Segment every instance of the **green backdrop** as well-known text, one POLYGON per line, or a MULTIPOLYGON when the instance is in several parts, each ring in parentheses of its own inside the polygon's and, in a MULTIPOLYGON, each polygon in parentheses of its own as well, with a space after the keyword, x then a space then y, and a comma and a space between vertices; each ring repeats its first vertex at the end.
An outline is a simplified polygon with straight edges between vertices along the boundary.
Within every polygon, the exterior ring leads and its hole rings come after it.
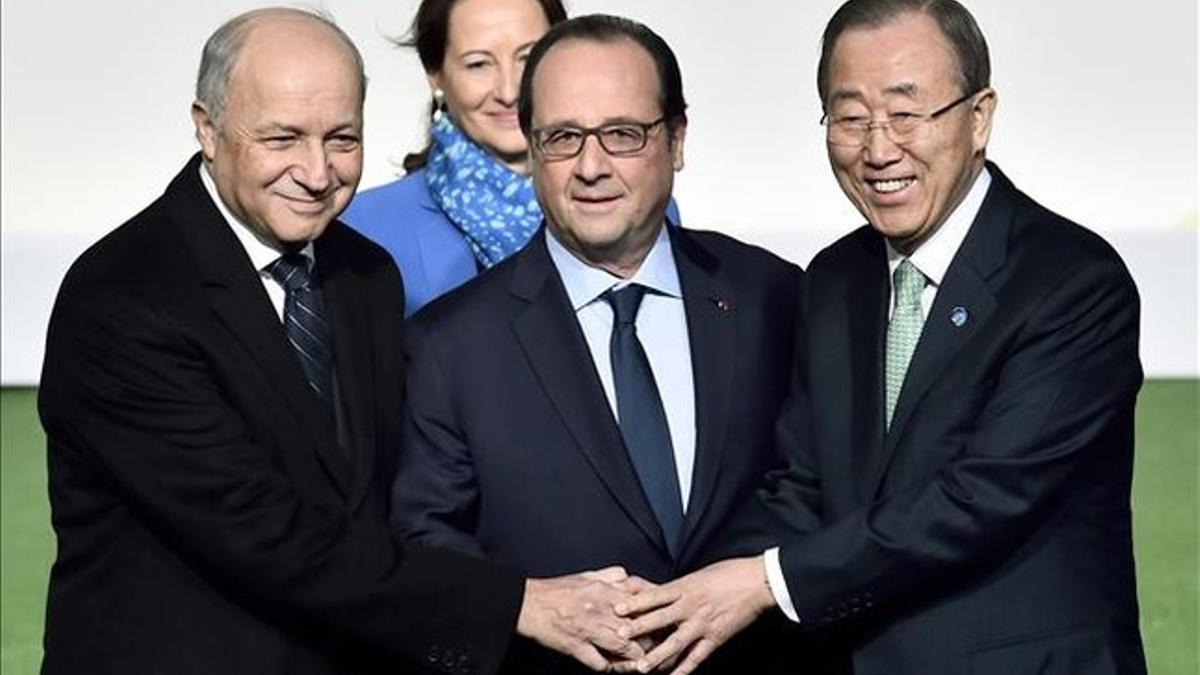
MULTIPOLYGON (((1198 421, 1200 417, 1200 381, 1148 381, 1139 397, 1134 501, 1135 537, 1142 629, 1151 671, 1156 675, 1196 675, 1200 670, 1200 654, 1198 626, 1200 559, 1198 484, 1200 480, 1198 421)), ((53 539, 49 524, 45 472, 44 441, 35 411, 35 392, 27 389, 0 390, 0 470, 2 501, 0 555, 0 591, 2 646, 1 672, 5 675, 36 673, 40 660, 44 600, 49 566, 53 556, 53 539)))

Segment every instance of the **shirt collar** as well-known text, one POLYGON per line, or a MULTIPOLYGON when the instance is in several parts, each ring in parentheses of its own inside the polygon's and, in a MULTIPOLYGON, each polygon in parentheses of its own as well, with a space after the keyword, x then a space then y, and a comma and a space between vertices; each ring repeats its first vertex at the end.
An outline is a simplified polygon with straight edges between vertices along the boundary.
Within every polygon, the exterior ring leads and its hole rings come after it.
MULTIPOLYGON (((992 180, 988 169, 984 167, 965 196, 942 225, 935 230, 908 258, 917 269, 935 286, 940 285, 953 259, 965 238, 981 207, 992 180)), ((886 242, 886 247, 890 274, 905 257, 892 247, 891 242, 886 242)))
POLYGON ((562 279, 573 309, 577 311, 594 301, 610 289, 637 283, 659 294, 677 298, 682 296, 681 287, 666 225, 660 231, 648 254, 633 277, 627 281, 600 269, 586 264, 567 249, 547 227, 545 237, 552 261, 562 279))
MULTIPOLYGON (((207 192, 226 222, 231 228, 248 255, 256 270, 263 271, 283 254, 282 252, 262 239, 260 235, 234 215, 220 197, 214 181, 205 163, 201 161, 200 170, 201 180, 207 192)), ((299 252, 309 260, 310 270, 315 259, 313 243, 309 241, 299 252)))

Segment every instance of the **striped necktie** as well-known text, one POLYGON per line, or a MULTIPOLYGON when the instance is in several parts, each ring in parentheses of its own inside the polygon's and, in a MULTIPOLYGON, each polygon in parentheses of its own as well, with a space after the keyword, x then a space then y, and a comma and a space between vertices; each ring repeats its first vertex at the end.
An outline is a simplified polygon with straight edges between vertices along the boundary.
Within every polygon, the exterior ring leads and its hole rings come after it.
POLYGON ((334 402, 332 377, 333 363, 333 347, 332 334, 320 293, 309 270, 309 259, 301 254, 286 254, 267 266, 266 270, 285 290, 284 324, 287 337, 300 361, 309 385, 317 396, 329 409, 332 415, 334 402))

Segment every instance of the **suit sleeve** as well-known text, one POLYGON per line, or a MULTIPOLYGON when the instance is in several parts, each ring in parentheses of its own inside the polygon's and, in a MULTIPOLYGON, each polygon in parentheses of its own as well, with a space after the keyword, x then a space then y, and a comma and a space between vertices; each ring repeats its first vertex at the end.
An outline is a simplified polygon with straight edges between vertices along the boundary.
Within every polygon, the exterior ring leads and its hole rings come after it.
MULTIPOLYGON (((995 373, 993 387, 956 457, 934 473, 808 535, 794 537, 781 549, 781 561, 791 597, 803 624, 829 624, 847 616, 932 600, 1007 555, 1053 517, 1075 480, 1089 480, 1098 467, 1119 466, 1131 446, 1132 407, 1142 377, 1137 354, 1138 298, 1132 282, 1119 262, 1091 260, 1064 274, 1065 283, 1047 289, 1030 313, 995 373)), ((811 459, 800 455, 798 480, 805 495, 820 487, 812 483, 811 459)))
POLYGON ((454 550, 482 558, 484 554, 474 535, 478 518, 480 493, 466 436, 459 423, 453 400, 452 388, 447 380, 436 344, 436 336, 414 326, 410 331, 406 356, 408 377, 404 438, 399 470, 393 486, 391 524, 397 535, 412 542, 454 550))
MULTIPOLYGON (((298 491, 295 478, 270 458, 275 454, 250 432, 240 411, 254 402, 228 400, 221 373, 214 372, 204 344, 167 312, 115 292, 92 292, 64 287, 50 327, 40 403, 44 423, 59 452, 70 452, 91 466, 108 493, 185 564, 264 619, 339 643, 362 644, 390 657, 422 662, 451 648, 479 673, 496 670, 515 624, 523 590, 521 578, 498 568, 456 554, 396 545, 382 518, 354 516, 338 501, 321 502, 298 491)), ((56 490, 82 489, 59 485, 56 490)))

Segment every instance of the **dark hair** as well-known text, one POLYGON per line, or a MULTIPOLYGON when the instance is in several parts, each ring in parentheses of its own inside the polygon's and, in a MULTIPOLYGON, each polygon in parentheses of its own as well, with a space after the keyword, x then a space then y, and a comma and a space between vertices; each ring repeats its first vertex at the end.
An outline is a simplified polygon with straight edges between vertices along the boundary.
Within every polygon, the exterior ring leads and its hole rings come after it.
POLYGON ((823 108, 828 100, 830 62, 837 41, 844 32, 853 29, 881 27, 907 14, 924 14, 933 19, 952 47, 958 61, 960 86, 963 94, 973 93, 990 85, 990 63, 988 46, 982 33, 970 12, 955 0, 848 0, 835 13, 825 28, 817 77, 818 91, 823 108))
POLYGON ((551 28, 533 47, 527 59, 520 86, 518 115, 521 129, 528 136, 531 130, 533 113, 533 97, 532 84, 539 64, 554 45, 565 40, 578 40, 605 43, 629 40, 645 49, 653 57, 659 81, 659 103, 669 128, 673 129, 681 122, 686 121, 686 103, 683 96, 681 72, 675 54, 661 37, 645 25, 622 17, 598 14, 572 18, 551 28))
MULTIPOLYGON (((460 0, 422 0, 406 36, 390 40, 394 45, 404 48, 415 48, 426 73, 439 72, 444 62, 448 39, 451 12, 460 0)), ((536 0, 543 10, 549 25, 553 26, 567 20, 567 12, 561 0, 536 0)), ((430 142, 421 151, 407 155, 403 161, 404 171, 409 172, 422 168, 427 163, 430 142)), ((430 112, 436 109, 438 102, 432 101, 430 112)))

